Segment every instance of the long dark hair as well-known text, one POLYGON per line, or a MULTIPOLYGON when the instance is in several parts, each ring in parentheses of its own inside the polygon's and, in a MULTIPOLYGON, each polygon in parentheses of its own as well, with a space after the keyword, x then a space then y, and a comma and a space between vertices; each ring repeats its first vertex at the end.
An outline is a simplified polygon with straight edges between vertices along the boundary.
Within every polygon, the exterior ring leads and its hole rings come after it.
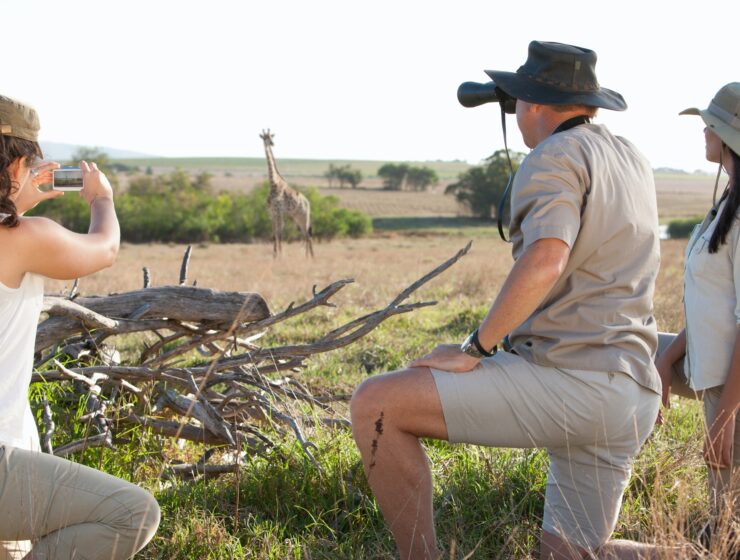
POLYGON ((18 225, 18 216, 16 207, 10 196, 21 186, 16 182, 12 180, 9 168, 11 164, 18 159, 24 157, 29 161, 36 157, 43 157, 42 150, 37 142, 0 134, 0 213, 8 215, 0 220, 0 224, 9 227, 14 227, 18 225))
POLYGON ((740 203, 740 156, 730 149, 729 151, 733 164, 733 173, 731 177, 726 200, 724 208, 709 242, 709 253, 716 253, 720 245, 725 243, 728 234, 734 223, 740 203))

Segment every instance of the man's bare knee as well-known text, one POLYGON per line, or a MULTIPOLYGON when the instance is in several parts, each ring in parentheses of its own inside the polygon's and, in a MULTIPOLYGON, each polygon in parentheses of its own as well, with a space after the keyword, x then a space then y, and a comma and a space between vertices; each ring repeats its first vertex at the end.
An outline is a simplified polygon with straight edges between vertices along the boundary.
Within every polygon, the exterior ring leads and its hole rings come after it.
POLYGON ((380 375, 367 379, 356 389, 350 402, 350 412, 354 430, 366 429, 378 422, 381 417, 385 426, 418 437, 430 437, 438 439, 446 439, 447 433, 440 402, 431 373, 428 368, 413 368, 380 375))
POLYGON ((368 421, 371 417, 376 416, 383 407, 384 394, 385 392, 382 387, 384 380, 377 378, 370 378, 363 381, 355 390, 350 401, 350 413, 353 426, 368 421))

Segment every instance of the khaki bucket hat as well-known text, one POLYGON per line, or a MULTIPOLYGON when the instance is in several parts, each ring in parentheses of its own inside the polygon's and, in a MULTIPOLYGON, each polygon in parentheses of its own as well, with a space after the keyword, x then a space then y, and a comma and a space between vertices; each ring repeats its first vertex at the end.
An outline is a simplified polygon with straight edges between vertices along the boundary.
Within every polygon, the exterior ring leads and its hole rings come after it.
POLYGON ((38 115, 34 108, 30 106, 8 97, 0 95, 0 135, 16 137, 34 142, 38 142, 38 133, 40 126, 38 115))
POLYGON ((740 155, 740 82, 732 82, 722 87, 711 101, 707 109, 690 108, 680 111, 680 115, 699 115, 706 124, 736 154, 740 155))

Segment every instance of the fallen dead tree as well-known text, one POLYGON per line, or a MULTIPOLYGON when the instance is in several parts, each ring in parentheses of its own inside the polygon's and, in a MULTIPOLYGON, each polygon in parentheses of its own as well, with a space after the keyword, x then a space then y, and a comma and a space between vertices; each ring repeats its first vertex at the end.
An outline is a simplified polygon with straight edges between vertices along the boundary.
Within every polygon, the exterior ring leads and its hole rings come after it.
POLYGON ((257 293, 225 292, 186 285, 190 248, 185 252, 178 286, 149 287, 149 272, 144 268, 144 289, 101 297, 76 297, 76 286, 68 296, 46 296, 44 302, 45 319, 39 323, 36 343, 37 361, 32 383, 71 381, 86 397, 86 410, 79 420, 87 423, 86 436, 53 449, 51 443, 56 424, 47 402, 43 409, 44 432, 43 450, 62 457, 92 447, 116 447, 117 432, 135 425, 166 437, 189 440, 212 446, 195 465, 170 465, 162 475, 192 478, 206 473, 217 474, 234 471, 244 453, 259 453, 274 447, 270 433, 292 433, 310 459, 317 464, 304 428, 319 423, 329 426, 349 426, 348 422, 333 415, 331 403, 347 396, 315 396, 292 375, 304 368, 309 357, 350 345, 393 316, 436 304, 432 301, 403 303, 419 288, 451 266, 470 249, 470 243, 457 254, 400 292, 387 306, 350 321, 303 344, 275 346, 259 345, 263 335, 283 322, 323 307, 335 307, 330 299, 354 280, 338 280, 318 292, 315 287, 311 298, 272 314, 265 300, 257 293), (147 332, 149 343, 125 364, 121 362, 115 336, 147 332), (212 449, 218 445, 233 449, 234 463, 226 465, 207 465, 212 449), (302 413, 301 402, 325 415, 302 413), (116 399, 125 392, 127 399, 116 399))

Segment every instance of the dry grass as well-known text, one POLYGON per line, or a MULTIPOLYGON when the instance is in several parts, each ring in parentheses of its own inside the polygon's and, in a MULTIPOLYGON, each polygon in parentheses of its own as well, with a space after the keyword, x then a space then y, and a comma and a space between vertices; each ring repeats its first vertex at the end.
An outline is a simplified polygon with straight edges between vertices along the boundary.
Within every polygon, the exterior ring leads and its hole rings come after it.
POLYGON ((714 182, 714 177, 707 175, 656 175, 656 188, 660 220, 664 223, 677 218, 688 218, 698 216, 703 216, 711 205, 714 182))
MULTIPOLYGON (((188 558, 203 557, 224 558, 241 557, 243 545, 252 558, 339 558, 358 557, 393 558, 392 544, 376 510, 353 498, 364 485, 356 453, 349 439, 315 432, 312 436, 323 446, 322 463, 338 462, 338 478, 320 476, 294 459, 290 466, 252 464, 243 474, 240 503, 243 509, 239 527, 230 526, 234 495, 228 481, 212 486, 193 486, 194 490, 158 494, 166 510, 165 524, 154 544, 149 546, 142 558, 188 558), (334 513, 352 507, 351 523, 333 526, 334 513), (351 482, 338 498, 333 492, 350 478, 351 482), (275 519, 275 527, 264 528, 260 518, 275 519), (199 500, 222 513, 211 514, 199 500), (341 546, 341 553, 328 551, 341 546)), ((262 292, 274 310, 309 297, 314 283, 320 287, 347 276, 358 280, 335 299, 340 308, 371 310, 389 301, 398 291, 462 248, 469 239, 463 235, 433 235, 427 236, 379 236, 358 240, 342 240, 316 245, 316 260, 307 260, 299 243, 286 246, 283 259, 274 261, 270 244, 195 246, 188 276, 206 288, 262 292)), ((507 453, 472 448, 435 446, 431 449, 439 478, 454 489, 454 505, 443 502, 440 535, 464 537, 462 550, 470 552, 477 538, 484 539, 489 550, 495 550, 506 526, 509 558, 533 558, 538 513, 542 496, 531 487, 543 488, 544 474, 539 455, 511 454, 516 460, 506 461, 507 453), (480 536, 466 537, 467 531, 477 535, 479 517, 486 519, 480 536), (480 455, 493 462, 487 468, 472 459, 480 455), (509 501, 525 504, 512 515, 509 501)), ((684 403, 672 408, 665 426, 656 430, 635 464, 634 479, 625 498, 618 529, 622 537, 669 544, 681 543, 697 532, 698 523, 706 518, 707 507, 701 451, 701 408, 695 403, 684 403)), ((357 354, 320 356, 301 380, 308 385, 331 385, 338 392, 349 392, 363 375, 359 364, 363 356, 379 361, 372 371, 388 366, 388 359, 405 360, 420 347, 434 343, 436 329, 463 314, 473 315, 494 298, 512 264, 510 246, 490 235, 477 237, 469 254, 422 290, 418 297, 440 299, 441 306, 393 320, 387 333, 376 333, 367 346, 358 345, 357 354)), ((141 266, 150 267, 154 285, 177 283, 184 245, 124 245, 115 266, 83 280, 79 289, 86 295, 138 289, 142 283, 141 266)), ((662 266, 656 287, 655 308, 660 330, 676 331, 682 324, 682 280, 684 240, 662 241, 662 266)), ((65 289, 69 283, 49 282, 50 291, 65 289)), ((315 327, 309 322, 298 326, 290 335, 315 327)))
MULTIPOLYGON (((401 289, 452 255, 468 242, 466 236, 396 236, 390 235, 354 240, 346 239, 316 245, 316 260, 305 259, 301 245, 297 243, 286 245, 282 259, 273 259, 271 244, 218 244, 195 246, 189 268, 189 282, 196 280, 199 286, 231 291, 253 291, 261 293, 274 309, 293 301, 309 297, 313 286, 322 287, 338 279, 354 278, 357 284, 346 288, 336 302, 368 308, 385 303, 401 289)), ((424 290, 435 298, 465 296, 480 303, 491 301, 512 265, 510 247, 494 237, 477 237, 470 253, 424 290)), ((114 267, 81 280, 79 290, 84 295, 97 295, 139 289, 143 284, 142 266, 150 269, 153 285, 177 284, 184 245, 142 245, 124 244, 114 267)), ((656 289, 655 305, 660 330, 676 330, 682 322, 682 281, 684 240, 662 241, 662 263, 656 289)), ((71 282, 47 281, 47 292, 67 291, 71 282)))
MULTIPOLYGON (((422 237, 389 236, 352 240, 341 240, 318 245, 316 260, 304 259, 302 247, 297 243, 288 245, 281 259, 273 259, 271 245, 267 243, 247 244, 215 244, 195 246, 189 269, 189 280, 197 280, 198 285, 225 290, 258 291, 271 300, 285 301, 301 293, 309 293, 313 284, 324 284, 340 278, 350 277, 355 278, 364 298, 388 295, 398 286, 415 278, 463 246, 467 239, 444 236, 422 237)), ((115 265, 109 269, 83 279, 79 289, 84 295, 124 291, 139 288, 142 282, 141 266, 150 268, 155 286, 176 283, 185 245, 165 244, 132 245, 124 244, 115 265)), ((508 270, 511 260, 508 246, 490 239, 479 239, 470 253, 448 273, 467 282, 469 273, 479 277, 482 269, 492 271, 494 262, 499 262, 502 269, 508 270)), ((49 281, 48 286, 51 291, 63 290, 70 282, 49 281)))

